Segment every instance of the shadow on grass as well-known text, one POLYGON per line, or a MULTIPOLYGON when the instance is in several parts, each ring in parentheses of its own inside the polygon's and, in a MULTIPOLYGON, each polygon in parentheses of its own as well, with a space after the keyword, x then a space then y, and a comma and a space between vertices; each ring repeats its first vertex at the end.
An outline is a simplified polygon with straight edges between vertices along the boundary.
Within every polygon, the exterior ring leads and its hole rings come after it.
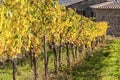
POLYGON ((109 56, 110 53, 108 52, 104 52, 101 50, 99 51, 95 51, 97 52, 92 53, 88 59, 86 59, 84 63, 80 65, 76 64, 78 65, 73 67, 72 68, 71 70, 67 70, 67 77, 66 75, 65 80, 100 80, 101 75, 100 77, 101 69, 106 66, 108 65, 105 64, 101 62, 105 59, 105 58, 109 56))

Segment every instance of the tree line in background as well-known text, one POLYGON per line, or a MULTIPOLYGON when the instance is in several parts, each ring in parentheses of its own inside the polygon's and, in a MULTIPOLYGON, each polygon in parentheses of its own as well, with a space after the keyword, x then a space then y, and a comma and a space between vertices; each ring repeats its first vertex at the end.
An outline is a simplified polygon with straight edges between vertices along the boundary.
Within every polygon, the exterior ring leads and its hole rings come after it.
POLYGON ((29 55, 31 59, 31 68, 33 65, 34 69, 34 76, 35 76, 34 80, 38 80, 36 61, 42 51, 44 54, 45 75, 47 78, 48 70, 48 58, 47 51, 48 53, 48 48, 53 51, 54 57, 54 63, 55 73, 57 73, 58 69, 58 63, 60 68, 62 61, 62 56, 61 58, 62 52, 62 47, 66 47, 66 56, 67 66, 70 67, 70 62, 69 51, 71 47, 72 49, 73 60, 77 59, 77 55, 76 51, 81 47, 81 52, 85 52, 84 49, 87 45, 87 50, 95 48, 95 44, 99 42, 103 42, 105 38, 107 27, 108 29, 108 24, 105 22, 95 22, 83 16, 77 14, 74 10, 70 9, 66 9, 66 8, 60 5, 59 5, 57 0, 7 0, 2 0, 2 2, 0 5, 0 56, 4 56, 5 57, 0 59, 3 61, 10 59, 13 65, 13 80, 16 80, 17 72, 17 59, 20 57, 17 55, 22 55, 23 52, 27 52, 27 55, 29 55), (57 52, 59 52, 58 56, 57 57, 57 52))

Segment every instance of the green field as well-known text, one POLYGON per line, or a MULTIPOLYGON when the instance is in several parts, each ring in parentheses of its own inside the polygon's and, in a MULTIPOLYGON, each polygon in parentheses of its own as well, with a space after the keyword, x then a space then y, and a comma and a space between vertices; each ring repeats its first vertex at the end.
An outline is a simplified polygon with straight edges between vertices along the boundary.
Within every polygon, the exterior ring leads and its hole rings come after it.
POLYGON ((66 80, 120 80, 120 40, 109 40, 111 41, 107 41, 107 45, 104 46, 104 48, 103 46, 101 50, 98 50, 93 53, 95 55, 91 55, 90 58, 87 59, 84 63, 85 64, 79 65, 78 65, 74 67, 69 71, 67 71, 67 73, 66 80))
MULTIPOLYGON (((63 63, 62 71, 57 74, 58 75, 52 74, 54 68, 53 63, 53 59, 52 52, 49 52, 50 56, 49 61, 49 74, 52 79, 50 80, 120 80, 120 40, 116 40, 116 39, 114 40, 107 40, 107 44, 106 44, 101 48, 97 48, 96 50, 91 52, 89 58, 86 59, 84 63, 80 64, 78 63, 69 69, 66 68, 65 62, 66 62, 65 58, 64 56, 63 63)), ((30 64, 29 58, 26 58, 19 61, 18 62, 18 75, 17 73, 18 80, 32 80, 33 71, 32 71, 29 62, 30 64)), ((3 65, 5 66, 0 66, 0 80, 12 80, 12 66, 10 62, 5 64, 3 65)), ((39 79, 37 80, 43 80, 44 72, 43 58, 42 54, 39 59, 38 66, 39 79)), ((72 59, 71 62, 72 64, 72 59)))

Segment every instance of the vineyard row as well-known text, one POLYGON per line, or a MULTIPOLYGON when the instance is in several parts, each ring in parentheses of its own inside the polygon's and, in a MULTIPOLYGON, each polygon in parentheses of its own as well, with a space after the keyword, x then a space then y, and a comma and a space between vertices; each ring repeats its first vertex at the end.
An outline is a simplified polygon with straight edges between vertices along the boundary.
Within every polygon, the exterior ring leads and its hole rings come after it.
POLYGON ((79 48, 77 47, 83 47, 81 48, 87 47, 87 49, 90 49, 95 48, 97 42, 97 44, 102 41, 103 42, 105 38, 108 25, 106 22, 94 22, 93 20, 77 14, 74 10, 70 9, 66 9, 66 8, 58 4, 58 1, 50 0, 14 0, 16 1, 10 0, 3 0, 1 4, 0 5, 0 56, 5 57, 0 59, 3 61, 8 59, 12 61, 13 65, 13 80, 16 80, 17 72, 17 60, 20 55, 22 55, 23 52, 27 52, 31 59, 31 63, 33 64, 34 68, 35 79, 33 80, 37 80, 37 71, 36 60, 43 51, 44 54, 45 76, 47 76, 48 70, 48 57, 47 52, 49 49, 53 51, 54 56, 54 60, 55 72, 56 74, 58 69, 57 62, 58 60, 59 62, 59 66, 61 66, 62 60, 61 62, 62 46, 66 47, 67 52, 66 53, 67 56, 66 59, 68 67, 70 66, 69 48, 72 47, 73 49, 73 59, 75 59, 75 55, 77 55, 75 51, 79 48), (56 49, 59 48, 59 59, 57 59, 57 53, 56 49))

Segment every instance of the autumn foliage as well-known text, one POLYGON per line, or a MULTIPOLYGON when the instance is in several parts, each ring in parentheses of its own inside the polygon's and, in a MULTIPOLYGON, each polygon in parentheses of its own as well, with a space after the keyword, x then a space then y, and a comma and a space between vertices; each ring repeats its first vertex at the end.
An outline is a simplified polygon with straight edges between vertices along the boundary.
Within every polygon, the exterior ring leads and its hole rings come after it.
POLYGON ((17 58, 17 55, 23 53, 21 52, 22 47, 24 47, 26 51, 30 51, 32 47, 32 49, 35 54, 35 57, 41 53, 42 51, 43 53, 43 36, 46 35, 46 43, 51 45, 53 40, 54 44, 54 46, 60 46, 60 39, 63 45, 64 44, 68 43, 73 45, 78 46, 85 44, 87 44, 90 48, 91 46, 91 41, 94 41, 98 37, 106 35, 107 27, 108 29, 108 24, 105 22, 96 22, 92 21, 92 19, 87 18, 81 15, 78 15, 74 10, 70 9, 66 10, 66 8, 58 4, 58 1, 52 0, 2 0, 2 2, 0 5, 0 55, 2 55, 6 56, 6 60, 7 59, 9 55, 10 59, 17 58), (62 41, 61 39, 62 37, 62 41))

